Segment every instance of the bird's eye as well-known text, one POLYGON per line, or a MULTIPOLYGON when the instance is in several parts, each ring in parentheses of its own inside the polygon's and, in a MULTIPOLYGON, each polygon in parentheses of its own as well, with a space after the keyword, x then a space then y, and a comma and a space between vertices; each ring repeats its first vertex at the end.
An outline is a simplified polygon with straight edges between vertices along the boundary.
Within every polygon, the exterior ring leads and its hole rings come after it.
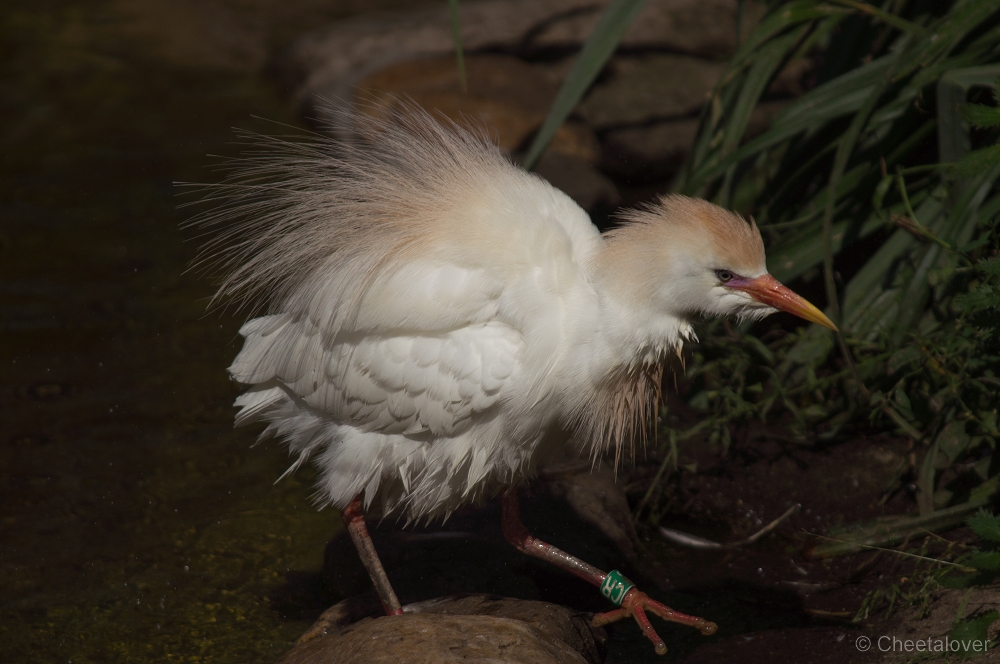
POLYGON ((733 279, 735 275, 731 271, 725 270, 716 270, 715 273, 720 282, 724 283, 729 281, 733 279))

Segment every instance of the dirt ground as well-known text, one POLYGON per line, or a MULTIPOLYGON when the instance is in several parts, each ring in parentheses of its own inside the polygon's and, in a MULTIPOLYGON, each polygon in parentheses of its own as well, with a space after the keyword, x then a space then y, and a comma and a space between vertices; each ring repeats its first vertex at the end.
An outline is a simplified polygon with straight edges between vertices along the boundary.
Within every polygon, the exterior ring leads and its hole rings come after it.
MULTIPOLYGON (((659 525, 722 543, 746 538, 796 504, 801 508, 770 534, 748 546, 717 551, 686 548, 669 543, 649 523, 639 525, 637 554, 633 559, 605 533, 614 533, 619 515, 597 509, 579 515, 565 499, 568 491, 599 493, 588 505, 607 504, 608 484, 591 482, 589 470, 541 479, 522 494, 524 520, 534 534, 602 568, 619 568, 654 597, 673 607, 718 622, 719 633, 707 639, 685 628, 657 623, 670 649, 665 659, 658 658, 633 624, 610 626, 606 662, 661 661, 705 664, 723 662, 909 662, 921 653, 905 650, 907 640, 944 639, 956 620, 997 607, 996 589, 984 588, 966 592, 939 588, 898 602, 891 613, 885 607, 862 620, 855 619, 865 598, 879 588, 912 591, 910 576, 921 567, 910 560, 886 553, 866 552, 825 560, 812 560, 804 553, 834 527, 912 511, 914 500, 900 487, 899 470, 907 464, 907 442, 895 439, 856 439, 830 446, 783 445, 762 435, 735 445, 727 456, 702 444, 685 448, 680 465, 697 464, 697 472, 683 471, 665 482, 666 504, 672 506, 659 517, 659 525)), ((386 521, 372 531, 391 579, 404 604, 440 595, 483 592, 562 604, 587 613, 608 610, 603 599, 583 583, 544 564, 519 555, 501 538, 498 503, 464 509, 443 526, 404 529, 386 521)), ((369 584, 346 537, 339 536, 328 544, 323 575, 298 577, 274 596, 275 608, 290 615, 299 612, 311 615, 344 597, 363 592, 369 584)), ((622 472, 616 484, 634 508, 645 493, 658 464, 646 462, 622 472)), ((975 541, 967 528, 946 534, 952 542, 975 541)))

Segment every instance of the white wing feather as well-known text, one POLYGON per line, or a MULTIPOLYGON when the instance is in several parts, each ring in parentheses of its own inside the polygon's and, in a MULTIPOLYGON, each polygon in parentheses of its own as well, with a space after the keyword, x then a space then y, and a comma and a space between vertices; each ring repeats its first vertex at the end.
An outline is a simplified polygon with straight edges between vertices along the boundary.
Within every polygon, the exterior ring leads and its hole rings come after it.
MULTIPOLYGON (((316 266, 305 273, 285 256, 279 266, 262 269, 268 281, 283 269, 296 285, 283 291, 273 314, 248 321, 241 331, 246 343, 230 369, 233 378, 252 387, 238 399, 237 425, 259 420, 270 422, 263 435, 285 437, 298 465, 314 454, 322 470, 321 499, 341 507, 363 491, 366 504, 387 513, 398 509, 411 518, 440 516, 531 471, 536 449, 551 423, 534 406, 549 396, 566 331, 567 310, 590 304, 595 296, 582 267, 601 239, 586 214, 561 192, 510 164, 491 144, 453 128, 450 134, 422 125, 417 130, 435 132, 436 141, 421 143, 420 137, 391 126, 377 137, 376 167, 345 184, 346 178, 330 175, 325 196, 315 196, 314 207, 333 200, 328 217, 313 209, 306 216, 326 223, 326 257, 301 253, 316 266), (381 190, 385 181, 414 192, 411 206, 392 209, 401 202, 381 190), (437 168, 419 170, 420 159, 437 168), (369 223, 370 235, 356 228, 369 223)), ((319 230, 302 231, 289 224, 285 232, 318 235, 319 230)), ((433 123, 426 115, 410 122, 433 123)))

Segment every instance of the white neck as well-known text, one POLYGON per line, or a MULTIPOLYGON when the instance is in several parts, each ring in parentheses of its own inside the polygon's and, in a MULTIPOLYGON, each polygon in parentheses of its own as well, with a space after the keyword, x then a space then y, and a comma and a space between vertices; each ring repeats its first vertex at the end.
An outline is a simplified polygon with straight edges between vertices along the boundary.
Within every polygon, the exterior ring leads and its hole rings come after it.
MULTIPOLYGON (((613 371, 661 363, 667 355, 676 353, 685 340, 695 340, 691 318, 679 312, 672 312, 657 305, 644 276, 631 269, 636 263, 615 262, 612 256, 597 255, 590 266, 591 282, 597 294, 598 305, 589 329, 580 329, 581 338, 578 347, 580 353, 587 356, 578 358, 582 364, 588 366, 590 375, 597 379, 613 371)), ((602 249, 610 249, 605 244, 602 249)))

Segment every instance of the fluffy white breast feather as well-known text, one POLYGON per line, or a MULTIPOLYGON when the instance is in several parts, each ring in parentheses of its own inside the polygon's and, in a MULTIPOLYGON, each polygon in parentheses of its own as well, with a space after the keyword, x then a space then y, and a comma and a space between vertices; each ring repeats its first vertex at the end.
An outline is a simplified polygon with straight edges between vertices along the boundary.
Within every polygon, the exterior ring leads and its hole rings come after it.
POLYGON ((196 220, 226 227, 206 252, 221 257, 229 273, 218 294, 270 299, 269 313, 243 325, 244 347, 230 368, 232 378, 251 387, 237 399, 237 425, 262 420, 269 423, 263 435, 284 438, 296 460, 290 471, 311 457, 321 469, 320 501, 342 507, 361 492, 368 510, 414 518, 445 516, 460 505, 529 477, 542 455, 571 438, 592 454, 628 439, 655 407, 660 379, 657 363, 691 333, 685 316, 661 314, 636 318, 627 297, 615 296, 616 270, 603 259, 615 239, 603 239, 582 209, 545 181, 514 166, 486 137, 412 110, 384 121, 359 120, 357 142, 348 147, 326 139, 293 143, 256 136, 259 152, 236 163, 233 177, 217 187, 228 203, 196 220))

